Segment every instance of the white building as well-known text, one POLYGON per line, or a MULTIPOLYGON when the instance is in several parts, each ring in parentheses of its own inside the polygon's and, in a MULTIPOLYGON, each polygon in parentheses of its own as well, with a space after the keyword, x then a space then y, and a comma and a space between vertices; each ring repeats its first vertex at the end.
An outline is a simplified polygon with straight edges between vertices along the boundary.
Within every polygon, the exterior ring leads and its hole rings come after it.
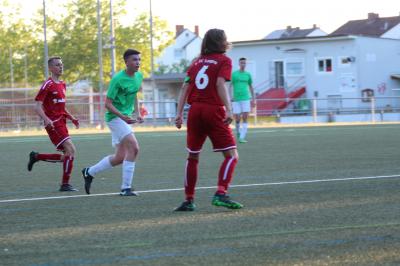
MULTIPOLYGON (((286 98, 318 99, 316 108, 320 111, 339 114, 349 113, 362 109, 368 110, 371 106, 369 96, 375 96, 376 100, 375 105, 378 110, 394 110, 400 107, 400 100, 389 97, 400 96, 400 83, 399 79, 400 67, 400 40, 396 36, 400 22, 400 17, 390 18, 385 25, 385 18, 377 18, 380 22, 375 21, 377 29, 371 26, 367 32, 361 25, 368 22, 368 20, 358 21, 356 27, 343 26, 328 36, 272 39, 272 38, 260 40, 235 42, 228 54, 233 59, 233 64, 237 67, 239 58, 244 57, 248 59, 248 70, 253 76, 255 89, 258 96, 258 114, 270 114, 278 112, 295 113, 298 109, 300 101, 284 99, 279 101, 265 101, 261 99, 286 98), (355 33, 358 26, 361 33, 357 35, 347 34, 345 30, 355 33), (368 32, 375 33, 367 36, 368 32)), ((314 109, 310 100, 305 109, 310 112, 314 109)))
POLYGON ((159 65, 167 66, 167 73, 161 74, 154 74, 153 79, 149 78, 145 79, 143 84, 144 98, 144 103, 146 108, 149 112, 149 117, 153 117, 153 112, 157 118, 166 119, 170 119, 176 115, 176 101, 179 95, 179 91, 186 73, 177 73, 170 68, 174 65, 179 65, 184 60, 189 64, 192 60, 200 54, 200 51, 202 40, 199 36, 199 27, 195 26, 194 32, 184 28, 184 25, 176 25, 176 36, 174 42, 165 49, 159 58, 156 59, 156 63, 159 65), (156 104, 152 104, 154 100, 156 104))
POLYGON ((159 58, 156 59, 156 64, 161 65, 167 66, 171 66, 174 64, 179 64, 183 59, 190 62, 199 55, 202 40, 199 36, 199 27, 195 26, 194 32, 190 31, 189 29, 185 29, 183 25, 176 25, 176 36, 174 42, 165 49, 159 58))

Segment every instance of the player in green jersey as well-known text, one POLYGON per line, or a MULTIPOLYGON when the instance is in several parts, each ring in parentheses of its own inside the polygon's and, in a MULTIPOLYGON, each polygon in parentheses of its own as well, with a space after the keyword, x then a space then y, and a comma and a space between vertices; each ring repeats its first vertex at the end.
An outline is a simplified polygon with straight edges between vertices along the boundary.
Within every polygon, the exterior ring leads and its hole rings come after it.
POLYGON ((240 69, 232 73, 232 76, 230 88, 231 91, 233 87, 232 98, 233 104, 232 102, 233 113, 235 117, 236 125, 236 134, 241 144, 247 142, 245 138, 247 133, 248 123, 248 116, 251 110, 251 107, 255 106, 254 90, 252 84, 252 78, 249 72, 245 71, 246 63, 246 58, 239 58, 239 65, 240 69), (243 121, 242 128, 240 125, 241 118, 243 121))
POLYGON ((143 75, 138 70, 140 66, 140 52, 132 49, 127 49, 124 54, 124 60, 126 65, 126 69, 121 71, 114 76, 110 83, 105 104, 107 111, 105 115, 105 119, 112 135, 112 145, 116 149, 114 154, 106 156, 96 164, 92 166, 82 169, 82 174, 85 181, 85 192, 90 195, 90 188, 93 179, 98 173, 118 165, 122 164, 122 182, 120 196, 134 196, 138 195, 131 188, 133 179, 135 167, 135 161, 139 151, 139 145, 132 128, 131 125, 135 123, 142 123, 143 119, 140 113, 138 106, 137 94, 142 88, 143 75))

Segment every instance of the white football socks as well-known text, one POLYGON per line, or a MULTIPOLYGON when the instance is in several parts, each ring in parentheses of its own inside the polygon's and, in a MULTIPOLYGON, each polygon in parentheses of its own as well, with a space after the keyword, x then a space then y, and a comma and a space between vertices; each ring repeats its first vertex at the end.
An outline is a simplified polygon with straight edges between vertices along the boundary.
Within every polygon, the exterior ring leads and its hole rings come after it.
POLYGON ((242 126, 240 132, 240 139, 243 139, 244 140, 246 136, 248 129, 248 123, 242 123, 242 126))
POLYGON ((104 171, 113 167, 111 164, 110 159, 111 155, 105 157, 96 164, 90 167, 88 171, 88 172, 91 176, 95 176, 98 173, 104 171))
POLYGON ((131 188, 132 183, 134 174, 135 166, 135 162, 129 161, 124 160, 122 166, 122 182, 121 189, 124 189, 131 188))

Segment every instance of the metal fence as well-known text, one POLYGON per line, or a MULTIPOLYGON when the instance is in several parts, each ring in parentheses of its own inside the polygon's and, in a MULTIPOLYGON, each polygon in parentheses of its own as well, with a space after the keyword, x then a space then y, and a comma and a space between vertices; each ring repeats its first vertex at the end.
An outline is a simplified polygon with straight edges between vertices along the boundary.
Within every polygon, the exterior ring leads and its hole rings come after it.
MULTIPOLYGON (((34 111, 35 103, 0 103, 0 131, 22 129, 41 128, 43 123, 39 116, 34 111)), ((155 126, 172 124, 176 113, 176 107, 177 103, 174 101, 160 101, 156 102, 144 101, 139 104, 145 110, 145 121, 144 126, 149 125, 155 126)), ((80 120, 80 124, 84 127, 100 127, 104 126, 104 117, 101 113, 100 103, 93 103, 76 100, 74 101, 67 101, 67 107, 68 111, 80 120)))
MULTIPOLYGON (((289 124, 294 123, 319 123, 342 122, 400 122, 400 97, 347 98, 335 97, 326 98, 266 99, 257 100, 256 107, 252 111, 250 115, 251 123, 258 124, 269 122, 273 122, 289 124)), ((0 131, 23 129, 42 128, 42 122, 34 110, 34 103, 32 99, 28 100, 20 100, 16 101, 0 99, 0 131)), ((100 103, 87 96, 69 98, 67 105, 68 110, 79 119, 83 127, 99 127, 104 126, 104 121, 103 116, 100 112, 100 103)), ((176 114, 177 101, 141 101, 139 105, 146 110, 145 115, 145 122, 142 126, 155 126, 172 125, 176 114)))
POLYGON ((275 117, 276 122, 289 124, 294 123, 319 123, 342 122, 400 122, 400 97, 379 97, 357 98, 330 97, 328 98, 319 98, 273 99, 257 100, 257 104, 265 107, 263 108, 258 108, 254 115, 260 116, 260 114, 275 117), (265 108, 266 105, 265 102, 269 102, 269 106, 275 107, 278 106, 278 108, 265 108), (285 106, 281 110, 279 106, 285 106), (276 105, 276 102, 281 103, 276 105))

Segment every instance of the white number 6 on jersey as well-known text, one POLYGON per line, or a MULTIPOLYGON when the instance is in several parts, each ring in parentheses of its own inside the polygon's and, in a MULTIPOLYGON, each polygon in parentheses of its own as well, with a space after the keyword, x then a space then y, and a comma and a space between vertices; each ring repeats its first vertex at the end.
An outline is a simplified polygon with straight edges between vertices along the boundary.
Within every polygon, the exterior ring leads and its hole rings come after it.
POLYGON ((209 78, 207 74, 205 73, 209 66, 203 66, 200 70, 196 76, 195 81, 196 87, 199 89, 205 89, 207 86, 209 82, 209 78))

